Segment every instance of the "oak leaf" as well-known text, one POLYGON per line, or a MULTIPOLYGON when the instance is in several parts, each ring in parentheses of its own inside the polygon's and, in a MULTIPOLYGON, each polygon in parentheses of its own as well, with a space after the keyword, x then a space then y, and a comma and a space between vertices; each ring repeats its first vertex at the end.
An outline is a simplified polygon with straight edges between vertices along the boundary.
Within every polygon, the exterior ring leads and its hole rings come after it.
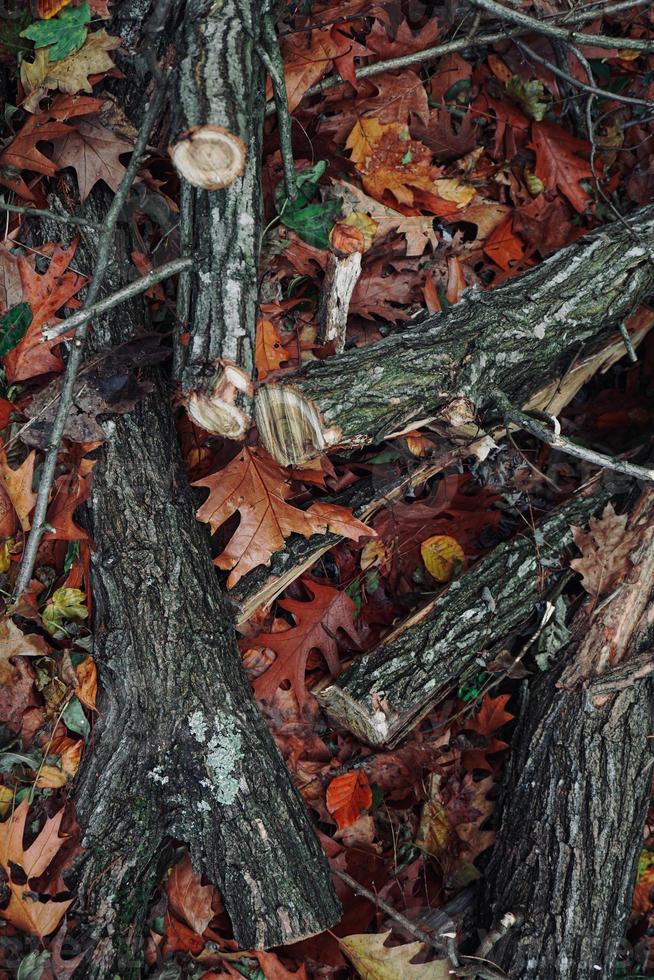
MULTIPOLYGON (((46 49, 39 49, 35 54, 34 63, 22 61, 20 72, 21 82, 27 93, 33 93, 38 100, 39 89, 56 89, 71 94, 81 91, 92 93, 92 87, 88 76, 103 73, 115 66, 108 52, 117 49, 121 43, 120 38, 110 36, 104 29, 89 36, 82 48, 60 62, 49 62, 46 49)), ((27 108, 34 112, 35 101, 28 99, 27 108)))
POLYGON ((70 166, 76 170, 81 202, 85 201, 92 189, 98 181, 103 180, 112 190, 116 191, 126 170, 119 159, 121 154, 132 152, 133 145, 94 119, 82 119, 63 137, 54 142, 52 159, 59 170, 70 166))
POLYGON ((587 209, 592 201, 590 196, 580 185, 580 180, 592 178, 592 171, 588 162, 580 154, 589 154, 589 143, 572 136, 561 127, 549 122, 541 122, 532 124, 533 141, 531 145, 536 154, 535 175, 541 179, 547 189, 560 190, 577 212, 582 213, 587 209))
POLYGON ((303 579, 303 583, 312 596, 312 600, 303 602, 289 597, 280 600, 278 605, 293 616, 296 624, 287 630, 259 635, 255 638, 257 645, 271 649, 276 653, 276 658, 264 673, 255 679, 253 686, 256 694, 263 701, 272 702, 278 687, 285 681, 289 681, 301 707, 307 701, 304 679, 307 660, 313 649, 320 651, 332 676, 337 676, 340 670, 336 639, 339 629, 343 631, 355 646, 359 647, 359 638, 353 622, 355 605, 348 595, 330 586, 303 579))
POLYGON ((18 468, 12 469, 8 464, 4 448, 0 448, 0 472, 5 490, 11 501, 22 529, 26 532, 30 527, 29 515, 36 502, 36 493, 32 490, 36 454, 33 450, 18 468))
POLYGON ((10 659, 16 657, 35 657, 46 656, 51 653, 51 647, 39 634, 24 634, 10 617, 0 621, 0 684, 8 684, 12 673, 10 659))
POLYGON ((317 82, 335 65, 341 77, 356 86, 354 58, 368 53, 366 48, 347 34, 337 25, 333 26, 290 35, 284 41, 282 47, 285 65, 285 79, 290 112, 298 106, 308 88, 317 82))
POLYGON ((362 980, 451 980, 452 970, 449 960, 435 960, 425 963, 415 964, 411 962, 416 956, 430 952, 430 947, 418 941, 401 946, 387 947, 385 943, 391 934, 391 930, 381 934, 356 934, 337 939, 339 944, 353 964, 362 980))
MULTIPOLYGON (((322 505, 316 514, 313 507, 304 512, 287 502, 291 492, 289 474, 262 450, 245 447, 226 467, 217 473, 196 481, 193 485, 209 489, 210 495, 198 512, 198 519, 210 524, 212 533, 236 512, 240 513, 240 524, 224 550, 214 562, 219 568, 231 571, 227 581, 228 589, 236 584, 240 578, 257 565, 268 564, 273 553, 284 547, 284 541, 293 532, 309 537, 317 533, 324 533, 332 527, 327 515, 331 509, 335 522, 343 527, 343 509, 322 505)), ((372 536, 370 529, 349 515, 349 537, 372 536)))
POLYGON ((216 890, 210 885, 202 885, 200 875, 194 873, 190 857, 187 853, 182 860, 173 867, 167 882, 167 890, 169 907, 177 918, 183 921, 198 934, 202 935, 214 916, 212 905, 216 890))
POLYGON ((515 234, 513 230, 513 216, 494 230, 488 237, 484 245, 484 253, 506 273, 519 271, 514 267, 524 258, 525 247, 523 242, 515 234))
POLYGON ((605 508, 600 518, 589 518, 589 532, 579 527, 572 528, 574 542, 582 553, 582 557, 574 559, 570 562, 571 567, 582 576, 582 585, 589 594, 596 598, 611 591, 629 571, 632 564, 628 555, 637 547, 640 536, 637 529, 627 530, 628 514, 617 515, 611 502, 605 508))
POLYGON ((64 364, 59 354, 53 352, 53 348, 61 344, 63 338, 59 337, 43 342, 42 328, 46 324, 56 324, 61 321, 54 314, 69 302, 87 281, 82 276, 67 269, 78 245, 76 240, 69 248, 63 248, 58 245, 52 247, 50 263, 45 273, 40 274, 35 270, 31 261, 23 256, 19 256, 19 266, 23 289, 23 300, 29 305, 32 315, 32 320, 23 338, 14 349, 5 356, 4 363, 8 379, 12 382, 21 381, 45 373, 61 371, 64 364))
POLYGON ((362 811, 371 807, 373 799, 372 791, 366 774, 361 768, 343 774, 332 779, 327 788, 326 799, 327 809, 335 819, 339 830, 349 827, 357 821, 361 815, 362 811))
POLYGON ((0 165, 18 170, 27 170, 53 177, 58 167, 52 161, 38 150, 38 143, 45 141, 50 142, 71 132, 71 127, 65 123, 57 121, 50 121, 47 117, 39 116, 30 116, 21 129, 0 156, 0 165))
POLYGON ((415 216, 405 216, 400 212, 376 200, 354 185, 341 180, 334 180, 333 183, 339 195, 343 197, 345 213, 354 211, 368 215, 378 226, 377 237, 381 238, 390 232, 395 231, 406 238, 406 257, 421 256, 429 244, 435 250, 439 238, 434 228, 433 217, 415 216))
POLYGON ((0 862, 5 872, 10 893, 9 905, 1 911, 2 916, 18 929, 43 939, 55 931, 73 900, 59 902, 50 900, 40 902, 30 889, 30 879, 37 878, 44 874, 64 844, 65 838, 58 836, 64 811, 60 810, 54 817, 49 817, 34 842, 25 850, 23 844, 25 827, 29 806, 25 798, 9 818, 0 825, 0 862))

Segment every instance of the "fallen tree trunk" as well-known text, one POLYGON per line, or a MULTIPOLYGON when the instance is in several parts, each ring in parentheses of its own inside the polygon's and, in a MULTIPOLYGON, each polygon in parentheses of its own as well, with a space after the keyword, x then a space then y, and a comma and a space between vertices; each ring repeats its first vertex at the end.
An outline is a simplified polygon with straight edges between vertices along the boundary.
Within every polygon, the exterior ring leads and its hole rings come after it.
MULTIPOLYGON (((513 738, 502 796, 502 814, 494 850, 485 877, 484 914, 496 919, 509 911, 521 911, 521 919, 488 954, 509 976, 532 980, 585 980, 614 977, 616 955, 626 927, 650 793, 652 761, 651 731, 654 658, 652 616, 642 615, 651 592, 654 546, 651 526, 643 535, 638 566, 614 599, 591 619, 583 609, 579 616, 585 619, 582 641, 567 652, 562 675, 561 667, 525 685, 519 723, 513 738), (611 646, 611 662, 603 654, 611 646)), ((649 522, 654 494, 649 493, 649 522)))
POLYGON ((548 515, 538 528, 538 537, 522 534, 498 546, 443 593, 399 625, 378 647, 356 660, 335 683, 316 695, 332 720, 372 745, 395 745, 417 724, 454 680, 460 682, 479 670, 494 644, 531 617, 538 602, 546 598, 542 586, 542 573, 556 564, 572 541, 570 525, 583 525, 611 497, 611 482, 602 482, 585 496, 578 496, 548 515))
POLYGON ((182 178, 181 225, 184 243, 196 260, 195 270, 181 278, 178 299, 179 331, 185 335, 177 344, 176 374, 187 397, 189 414, 206 429, 233 439, 242 439, 250 426, 258 286, 258 265, 263 212, 260 169, 262 130, 265 105, 265 71, 257 53, 262 5, 251 0, 226 0, 218 5, 212 0, 186 0, 179 35, 175 94, 176 139, 170 151, 182 178))
MULTIPOLYGON (((244 948, 273 946, 319 932, 338 918, 339 910, 331 885, 327 865, 304 808, 254 702, 240 663, 228 601, 220 591, 205 535, 196 520, 186 482, 164 385, 158 382, 153 393, 130 414, 115 420, 94 473, 89 529, 93 538, 92 581, 95 600, 96 656, 101 680, 100 713, 92 746, 84 761, 76 795, 85 851, 81 859, 80 907, 96 946, 85 976, 139 975, 143 923, 160 868, 158 858, 167 835, 188 842, 194 865, 219 886, 238 940, 244 948)), ((128 337, 145 318, 140 303, 129 303, 118 314, 95 321, 95 344, 112 347, 128 337)), ((92 268, 93 236, 85 235, 84 259, 78 250, 76 261, 92 268)), ((129 249, 123 236, 116 247, 118 269, 128 263, 129 249)), ((89 210, 96 221, 103 213, 89 210)))
POLYGON ((254 405, 261 438, 271 454, 283 464, 299 464, 331 446, 357 446, 373 443, 436 418, 451 422, 474 421, 475 411, 491 403, 494 390, 501 390, 516 407, 533 406, 532 397, 569 368, 579 354, 598 344, 629 317, 654 286, 654 267, 649 254, 654 235, 654 208, 649 207, 626 221, 609 225, 553 255, 537 267, 487 293, 469 289, 447 315, 439 314, 371 345, 306 365, 292 376, 259 388, 254 405))

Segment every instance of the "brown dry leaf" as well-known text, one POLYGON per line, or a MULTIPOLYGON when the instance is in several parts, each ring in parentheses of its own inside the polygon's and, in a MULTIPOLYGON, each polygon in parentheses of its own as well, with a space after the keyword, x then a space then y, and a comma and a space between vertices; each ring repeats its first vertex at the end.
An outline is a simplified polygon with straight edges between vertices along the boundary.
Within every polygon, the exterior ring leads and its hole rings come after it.
POLYGON ((202 935, 215 914, 212 907, 215 890, 211 885, 201 885, 201 876, 194 873, 190 857, 187 853, 181 861, 173 867, 167 885, 169 906, 175 916, 183 921, 198 934, 202 935))
POLYGON ((11 674, 11 666, 8 661, 14 657, 29 657, 46 656, 51 653, 51 648, 44 638, 36 634, 24 634, 11 618, 0 621, 0 684, 8 684, 11 674))
POLYGON ((47 157, 39 151, 38 146, 39 142, 51 142, 69 133, 72 128, 65 123, 57 121, 51 121, 45 116, 30 116, 21 129, 0 156, 0 163, 5 167, 9 167, 19 171, 27 170, 53 177, 57 169, 56 165, 47 157))
POLYGON ((45 873, 66 840, 58 835, 64 812, 63 808, 54 816, 47 819, 41 831, 30 847, 24 850, 23 841, 29 806, 26 798, 5 822, 0 825, 0 862, 5 872, 10 893, 9 904, 2 911, 2 916, 18 929, 43 939, 55 930, 73 900, 58 902, 49 900, 44 902, 38 900, 30 888, 30 879, 39 877, 45 873))
POLYGON ((103 180, 112 190, 116 191, 126 170, 120 161, 120 155, 131 151, 133 147, 130 142, 120 137, 95 119, 81 119, 67 135, 55 141, 52 158, 58 169, 72 167, 76 170, 81 202, 85 201, 93 187, 99 180, 103 180))
POLYGON ((31 452, 17 469, 12 469, 8 464, 4 448, 0 448, 0 474, 2 478, 4 488, 11 501, 23 531, 28 531, 31 525, 29 515, 35 505, 37 496, 32 488, 36 455, 35 451, 31 452))
POLYGON ((376 237, 380 238, 392 231, 405 236, 407 245, 407 257, 421 256, 429 244, 435 251, 438 241, 438 236, 434 229, 433 217, 413 216, 406 216, 374 199, 352 184, 339 180, 333 180, 334 185, 337 189, 339 197, 343 199, 345 212, 366 213, 378 226, 376 237))
POLYGON ((290 475, 262 450, 245 447, 224 469, 192 484, 210 489, 210 495, 198 512, 198 519, 210 524, 212 533, 238 510, 241 518, 240 524, 224 550, 214 562, 219 568, 232 571, 226 582, 229 589, 244 575, 259 564, 269 564, 272 553, 284 547, 284 540, 293 532, 308 536, 338 528, 337 533, 356 538, 373 533, 366 526, 356 520, 346 508, 317 503, 305 513, 287 502, 290 492, 290 475))
MULTIPOLYGON (((23 60, 20 71, 21 82, 27 93, 38 93, 38 89, 58 89, 63 92, 74 94, 80 91, 91 93, 93 88, 87 76, 106 72, 115 66, 108 52, 121 46, 121 38, 109 36, 104 29, 88 36, 82 48, 63 60, 56 62, 48 61, 48 48, 37 49, 33 64, 23 60)), ((28 111, 34 111, 34 101, 28 101, 28 111)))
POLYGON ((272 321, 265 319, 260 319, 257 324, 255 354, 255 359, 258 379, 263 380, 272 372, 279 369, 282 363, 291 359, 292 355, 284 348, 282 338, 276 326, 272 321))
POLYGON ((417 955, 431 952, 430 948, 421 942, 415 942, 401 946, 387 947, 385 943, 391 934, 391 930, 380 934, 361 934, 348 936, 338 939, 339 944, 353 964, 362 980, 452 980, 452 968, 449 960, 436 960, 426 963, 415 964, 411 962, 417 955))
POLYGON ((590 518, 588 532, 578 527, 572 527, 574 542, 582 553, 582 558, 572 559, 570 566, 582 576, 582 585, 589 594, 596 598, 611 591, 628 572, 631 567, 629 556, 638 543, 640 535, 637 529, 626 530, 628 515, 616 515, 613 506, 610 502, 605 508, 601 518, 590 518))
POLYGON ((21 303, 23 293, 18 260, 5 245, 0 245, 0 316, 4 315, 9 309, 21 303))

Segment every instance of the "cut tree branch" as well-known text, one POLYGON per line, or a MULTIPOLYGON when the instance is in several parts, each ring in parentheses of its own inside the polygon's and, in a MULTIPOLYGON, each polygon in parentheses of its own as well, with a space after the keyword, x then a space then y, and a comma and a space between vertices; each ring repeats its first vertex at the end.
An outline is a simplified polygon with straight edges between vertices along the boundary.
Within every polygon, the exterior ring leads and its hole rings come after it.
POLYGON ((258 266, 263 214, 260 168, 263 118, 265 103, 265 69, 256 49, 263 47, 261 19, 262 5, 254 0, 188 0, 179 32, 176 101, 176 131, 192 143, 194 134, 212 127, 232 136, 245 148, 245 168, 228 186, 212 191, 196 185, 185 191, 180 221, 182 238, 191 241, 198 274, 184 283, 175 365, 189 414, 208 431, 241 440, 251 424, 255 333, 258 293, 258 266))
POLYGON ((582 525, 605 505, 614 489, 607 481, 563 505, 543 519, 535 538, 522 534, 496 547, 459 579, 451 583, 444 592, 400 624, 375 649, 356 660, 336 682, 316 695, 331 719, 371 745, 395 745, 425 716, 440 696, 446 694, 453 681, 461 682, 478 671, 488 658, 494 645, 531 618, 537 603, 547 597, 542 592, 541 572, 559 560, 572 542, 571 525, 582 525), (543 558, 547 558, 547 566, 540 565, 543 558))
POLYGON ((528 409, 536 391, 562 375, 581 352, 593 349, 632 314, 654 288, 654 265, 650 259, 654 230, 654 208, 650 207, 590 234, 489 293, 470 288, 447 314, 438 314, 369 345, 305 366, 296 373, 259 388, 254 407, 261 437, 268 451, 283 465, 303 463, 331 446, 355 447, 377 442, 435 419, 453 424, 475 422, 475 412, 492 402, 492 391, 501 390, 513 404, 528 409))

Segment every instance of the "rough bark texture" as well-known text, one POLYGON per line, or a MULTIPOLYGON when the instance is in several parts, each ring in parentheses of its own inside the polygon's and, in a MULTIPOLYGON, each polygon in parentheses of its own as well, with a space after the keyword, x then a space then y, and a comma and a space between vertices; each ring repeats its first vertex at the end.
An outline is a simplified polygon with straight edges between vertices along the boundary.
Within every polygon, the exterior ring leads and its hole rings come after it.
POLYGON ((583 525, 611 496, 610 484, 602 484, 587 496, 576 497, 549 515, 539 527, 537 537, 521 535, 501 544, 437 598, 400 625, 380 646, 357 660, 336 682, 317 696, 331 718, 373 745, 394 745, 430 710, 439 694, 455 679, 463 679, 477 670, 492 646, 532 615, 538 602, 543 600, 542 573, 557 567, 564 550, 572 541, 570 525, 583 525))
MULTIPOLYGON (((76 794, 86 849, 80 885, 81 908, 90 921, 97 946, 88 975, 108 977, 117 962, 123 977, 131 959, 139 960, 140 928, 157 872, 156 855, 167 834, 188 842, 195 866, 219 886, 241 946, 273 946, 319 931, 339 917, 326 861, 281 758, 252 699, 240 663, 229 605, 219 588, 204 532, 195 520, 164 387, 162 383, 133 413, 109 423, 112 434, 94 471, 90 528, 96 546, 92 560, 97 656, 102 690, 93 748, 85 759, 76 794)), ((143 322, 143 308, 133 303, 95 324, 96 342, 104 346, 121 342, 143 322)), ((130 250, 121 240, 118 266, 123 268, 130 250)))
MULTIPOLYGON (((247 0, 186 0, 177 41, 176 135, 192 127, 208 123, 224 127, 240 137, 247 149, 247 162, 244 174, 225 190, 207 191, 185 186, 182 198, 181 227, 192 229, 192 252, 197 260, 196 274, 183 278, 178 309, 181 333, 188 332, 188 346, 178 346, 176 372, 186 394, 197 389, 210 392, 220 377, 220 360, 238 365, 250 379, 253 375, 255 326, 258 289, 258 265, 262 216, 260 165, 262 127, 265 104, 265 72, 254 47, 259 36, 260 3, 247 0)), ((241 392, 235 404, 249 419, 251 398, 241 392)))
POLYGON ((560 377, 582 351, 598 343, 628 317, 654 286, 654 268, 648 254, 654 237, 654 208, 645 208, 629 221, 631 232, 621 223, 612 224, 560 251, 534 269, 509 281, 490 293, 469 290, 447 315, 438 314, 373 344, 309 365, 282 382, 261 387, 254 407, 261 434, 269 451, 282 461, 302 461, 320 453, 325 445, 359 445, 376 441, 452 410, 455 399, 455 415, 472 417, 475 408, 487 406, 494 390, 500 389, 515 405, 522 406, 551 379, 560 377))
POLYGON ((546 675, 529 686, 512 743, 503 795, 503 814, 490 864, 486 871, 487 890, 483 904, 492 919, 519 908, 526 914, 524 924, 511 930, 489 955, 509 976, 526 980, 613 980, 616 956, 626 926, 649 797, 651 766, 652 684, 645 679, 614 695, 601 708, 594 705, 590 690, 557 691, 555 675, 546 675))

